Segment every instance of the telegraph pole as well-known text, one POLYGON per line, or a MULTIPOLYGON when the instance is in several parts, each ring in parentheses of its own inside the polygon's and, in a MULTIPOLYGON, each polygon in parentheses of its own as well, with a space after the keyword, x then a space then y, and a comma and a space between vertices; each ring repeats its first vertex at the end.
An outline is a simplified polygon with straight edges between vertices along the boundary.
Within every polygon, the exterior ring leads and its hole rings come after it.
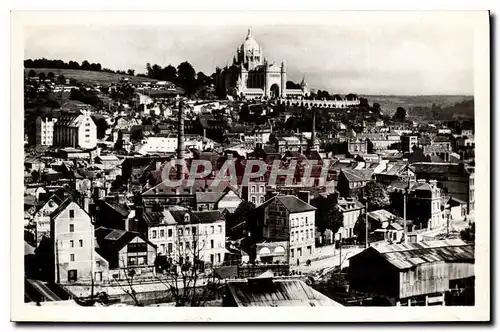
POLYGON ((368 201, 365 197, 366 202, 365 213, 365 248, 367 248, 369 247, 368 238, 368 205, 368 201))
POLYGON ((407 243, 407 226, 406 209, 406 202, 407 198, 406 195, 406 191, 405 191, 403 196, 404 200, 403 212, 404 222, 404 243, 407 243))

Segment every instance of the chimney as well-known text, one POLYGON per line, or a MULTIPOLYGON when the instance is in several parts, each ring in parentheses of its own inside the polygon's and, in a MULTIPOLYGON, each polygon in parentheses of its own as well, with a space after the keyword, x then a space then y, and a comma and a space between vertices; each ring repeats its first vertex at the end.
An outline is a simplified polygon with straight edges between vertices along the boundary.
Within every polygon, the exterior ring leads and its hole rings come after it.
MULTIPOLYGON (((178 143, 177 152, 177 159, 180 160, 184 160, 184 103, 182 100, 179 102, 178 115, 178 140, 177 145, 178 143)), ((183 170, 183 166, 181 165, 177 165, 177 179, 181 179, 183 170)))
POLYGON ((298 198, 303 201, 309 204, 310 204, 310 192, 308 191, 299 191, 297 195, 298 198))

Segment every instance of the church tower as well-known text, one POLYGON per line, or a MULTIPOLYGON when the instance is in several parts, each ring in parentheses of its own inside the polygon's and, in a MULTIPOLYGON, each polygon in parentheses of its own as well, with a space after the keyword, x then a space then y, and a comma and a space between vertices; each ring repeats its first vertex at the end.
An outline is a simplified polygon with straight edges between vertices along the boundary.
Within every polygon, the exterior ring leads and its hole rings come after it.
POLYGON ((282 61, 281 66, 281 97, 284 98, 286 97, 286 78, 287 80, 286 74, 286 70, 285 61, 282 61))

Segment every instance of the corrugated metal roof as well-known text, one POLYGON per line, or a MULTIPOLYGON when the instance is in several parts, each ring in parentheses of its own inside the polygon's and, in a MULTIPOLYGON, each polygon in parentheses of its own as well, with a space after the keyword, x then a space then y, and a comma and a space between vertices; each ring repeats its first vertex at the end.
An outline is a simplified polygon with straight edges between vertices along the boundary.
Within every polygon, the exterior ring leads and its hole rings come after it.
POLYGON ((398 269, 407 269, 420 264, 431 262, 443 261, 447 262, 454 261, 469 261, 474 260, 474 245, 468 245, 460 239, 451 239, 449 240, 431 241, 425 242, 394 244, 382 244, 371 247, 370 250, 376 250, 381 256, 398 269))
POLYGON ((228 282, 227 285, 237 305, 246 307, 251 306, 265 306, 269 307, 284 306, 343 306, 310 287, 300 280, 289 280, 255 279, 247 282, 228 282))

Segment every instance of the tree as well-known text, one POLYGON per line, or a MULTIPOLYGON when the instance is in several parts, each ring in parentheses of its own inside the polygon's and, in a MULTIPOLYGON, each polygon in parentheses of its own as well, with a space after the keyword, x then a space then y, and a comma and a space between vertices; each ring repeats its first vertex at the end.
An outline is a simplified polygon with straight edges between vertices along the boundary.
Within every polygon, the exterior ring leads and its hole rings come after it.
POLYGON ((474 242, 475 240, 475 222, 471 222, 473 223, 469 223, 469 226, 460 232, 460 238, 464 241, 470 242, 474 242))
POLYGON ((199 89, 210 84, 210 77, 206 76, 203 72, 198 72, 196 76, 196 83, 197 89, 199 89))
MULTIPOLYGON (((126 280, 126 286, 122 285, 120 281, 115 279, 113 279, 122 290, 125 293, 130 296, 136 306, 143 306, 143 303, 141 303, 137 296, 137 293, 133 286, 134 284, 133 282, 136 275, 136 271, 133 269, 128 269, 124 271, 124 275, 126 280)), ((123 258, 122 260, 122 264, 125 265, 125 262, 123 258)))
POLYGON ((244 201, 238 205, 234 212, 227 217, 227 226, 228 234, 233 236, 231 237, 241 237, 249 234, 251 235, 255 235, 257 231, 257 219, 255 214, 256 212, 256 207, 254 203, 244 201), (247 234, 243 234, 243 230, 247 232, 247 234))
POLYGON ((66 80, 65 76, 61 74, 61 76, 60 74, 57 78, 57 82, 60 84, 65 84, 66 80))
POLYGON ((320 195, 315 201, 316 212, 316 216, 315 221, 318 231, 324 236, 325 230, 330 229, 335 235, 343 225, 343 215, 338 207, 337 202, 337 196, 331 194, 326 197, 320 195))
MULTIPOLYGON (((358 242, 363 243, 365 243, 366 237, 366 214, 360 214, 354 226, 353 231, 357 238, 358 238, 358 242)), ((370 234, 375 230, 380 228, 381 226, 380 222, 374 219, 369 218, 368 221, 368 235, 370 238, 370 234)))
POLYGON ((131 133, 130 138, 132 140, 142 140, 144 138, 144 134, 142 129, 140 128, 138 128, 131 133))
POLYGON ((46 74, 43 72, 41 72, 38 76, 41 81, 44 81, 46 78, 46 74))
POLYGON ((204 306, 206 301, 213 298, 220 284, 220 280, 216 277, 212 266, 204 261, 206 259, 204 250, 208 248, 208 235, 199 228, 195 226, 187 227, 183 226, 175 231, 179 235, 173 244, 171 251, 167 249, 166 255, 158 255, 155 261, 155 278, 165 286, 170 293, 177 307, 188 306, 195 307, 204 306))
POLYGON ((398 107, 395 114, 394 113, 393 119, 394 121, 403 122, 405 121, 407 114, 406 110, 402 107, 398 107))
POLYGON ((189 62, 185 61, 180 64, 177 68, 178 82, 185 91, 187 95, 193 95, 196 90, 196 72, 192 66, 189 62))
POLYGON ((174 66, 170 65, 169 65, 162 69, 162 79, 172 82, 177 82, 177 70, 174 66))
POLYGON ((49 72, 47 75, 47 79, 52 80, 50 81, 54 80, 55 76, 53 72, 49 72))
POLYGON ((368 205, 370 210, 374 210, 386 208, 390 203, 390 199, 385 186, 376 182, 372 181, 367 183, 362 192, 362 197, 359 199, 368 200, 368 205))
POLYGON ((35 77, 37 75, 35 71, 32 69, 31 69, 28 74, 28 77, 32 78, 30 77, 35 77))
POLYGON ((133 76, 135 75, 135 70, 131 69, 128 69, 127 72, 128 75, 133 76))
POLYGON ((100 139, 104 138, 106 134, 105 133, 109 126, 107 122, 103 117, 95 118, 93 116, 93 119, 96 125, 97 129, 97 138, 100 139))

